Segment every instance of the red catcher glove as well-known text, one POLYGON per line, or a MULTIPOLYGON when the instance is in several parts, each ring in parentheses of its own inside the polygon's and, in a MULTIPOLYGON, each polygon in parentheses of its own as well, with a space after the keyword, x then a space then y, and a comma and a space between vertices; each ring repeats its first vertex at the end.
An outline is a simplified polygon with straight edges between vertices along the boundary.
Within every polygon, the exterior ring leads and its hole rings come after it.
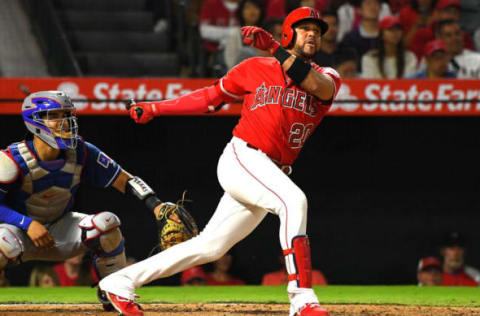
POLYGON ((268 50, 273 55, 280 45, 276 40, 274 40, 272 35, 263 29, 259 27, 251 26, 246 26, 241 28, 241 34, 243 38, 243 43, 247 45, 251 45, 259 49, 264 50, 268 50))
POLYGON ((139 102, 141 103, 132 104, 132 105, 129 109, 129 113, 131 118, 137 123, 141 123, 144 124, 148 122, 154 118, 155 114, 154 105, 153 103, 145 102, 139 102))

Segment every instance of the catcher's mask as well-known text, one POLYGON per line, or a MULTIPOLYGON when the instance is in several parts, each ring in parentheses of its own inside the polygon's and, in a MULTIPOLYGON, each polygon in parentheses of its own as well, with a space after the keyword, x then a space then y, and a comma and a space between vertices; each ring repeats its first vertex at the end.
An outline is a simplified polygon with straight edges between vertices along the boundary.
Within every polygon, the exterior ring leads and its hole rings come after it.
POLYGON ((39 91, 31 94, 25 98, 22 107, 22 116, 25 124, 28 130, 54 148, 61 149, 75 149, 77 144, 78 134, 78 125, 76 115, 76 110, 70 98, 63 91, 39 91))
POLYGON ((327 32, 328 28, 328 24, 321 19, 321 16, 319 11, 313 8, 305 7, 301 7, 292 11, 285 19, 282 26, 282 30, 281 41, 282 47, 287 48, 294 43, 293 42, 295 34, 295 27, 298 23, 303 22, 308 20, 313 21, 319 25, 321 30, 321 35, 323 35, 327 32))

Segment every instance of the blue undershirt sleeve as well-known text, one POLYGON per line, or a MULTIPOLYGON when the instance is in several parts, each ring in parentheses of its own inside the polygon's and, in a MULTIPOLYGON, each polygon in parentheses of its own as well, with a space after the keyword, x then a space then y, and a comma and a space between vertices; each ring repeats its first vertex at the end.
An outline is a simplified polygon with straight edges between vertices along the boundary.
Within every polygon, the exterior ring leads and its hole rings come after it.
POLYGON ((10 208, 4 204, 0 202, 0 222, 2 222, 10 224, 18 227, 25 231, 27 231, 33 219, 25 215, 19 213, 10 208))

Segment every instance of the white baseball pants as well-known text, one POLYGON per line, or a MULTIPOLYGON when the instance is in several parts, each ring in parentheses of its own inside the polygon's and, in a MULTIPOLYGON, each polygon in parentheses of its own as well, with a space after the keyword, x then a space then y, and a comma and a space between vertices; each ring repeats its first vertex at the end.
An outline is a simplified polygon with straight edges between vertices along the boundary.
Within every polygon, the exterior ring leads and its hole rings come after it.
MULTIPOLYGON (((219 160, 217 172, 219 181, 225 192, 208 224, 197 237, 172 247, 153 256, 116 272, 104 278, 99 284, 101 289, 122 297, 133 300, 135 289, 156 279, 167 277, 180 272, 193 266, 204 264, 218 259, 226 253, 231 247, 251 233, 270 211, 280 217, 280 229, 279 233, 282 249, 292 248, 291 241, 294 236, 306 234, 307 206, 307 201, 304 193, 277 166, 267 155, 260 151, 250 148, 241 138, 233 137, 226 147, 219 160)), ((287 268, 289 272, 294 271, 293 261, 287 259, 287 268)), ((317 299, 308 297, 309 302, 317 299)))

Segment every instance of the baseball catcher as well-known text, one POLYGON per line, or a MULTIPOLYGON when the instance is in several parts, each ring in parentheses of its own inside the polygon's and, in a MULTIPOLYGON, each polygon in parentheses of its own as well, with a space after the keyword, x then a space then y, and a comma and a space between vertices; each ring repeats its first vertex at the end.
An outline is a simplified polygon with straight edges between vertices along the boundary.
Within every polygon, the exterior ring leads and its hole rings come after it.
MULTIPOLYGON (((119 217, 112 212, 97 212, 93 211, 91 215, 72 211, 74 198, 79 187, 85 183, 102 188, 113 187, 121 193, 141 201, 158 217, 161 228, 162 244, 167 248, 196 234, 196 225, 191 217, 181 205, 161 201, 150 187, 140 178, 132 175, 126 171, 114 160, 94 145, 82 139, 78 134, 78 127, 74 104, 63 91, 39 91, 31 94, 25 98, 22 107, 22 116, 27 129, 30 133, 27 139, 12 144, 0 152, 0 271, 10 265, 32 260, 58 261, 68 259, 91 250, 94 254, 93 264, 98 280, 126 266, 124 240, 120 227, 121 223, 119 217)), ((112 306, 100 290, 98 292, 99 299, 105 310, 113 310, 112 306)))

